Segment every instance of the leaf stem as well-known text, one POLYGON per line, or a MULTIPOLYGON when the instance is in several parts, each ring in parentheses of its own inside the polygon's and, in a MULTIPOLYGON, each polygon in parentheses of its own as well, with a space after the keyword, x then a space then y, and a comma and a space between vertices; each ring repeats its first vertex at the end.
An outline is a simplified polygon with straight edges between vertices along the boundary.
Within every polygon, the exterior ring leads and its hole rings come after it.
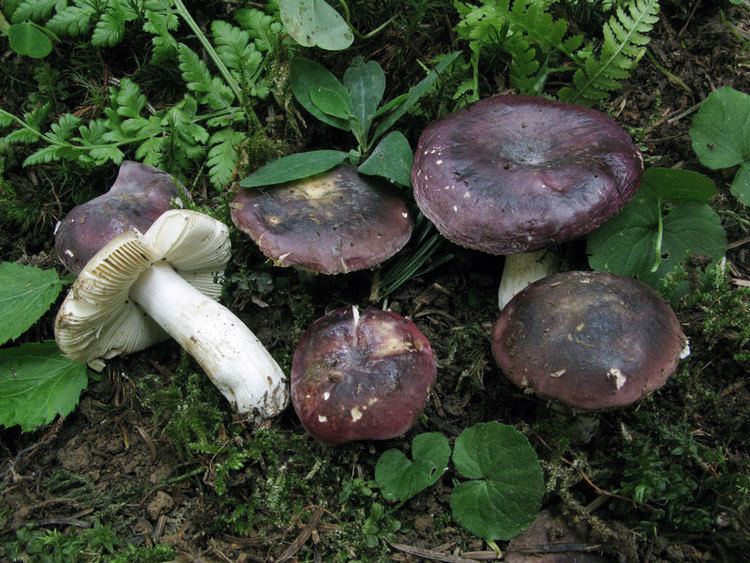
POLYGON ((198 39, 229 87, 233 92, 237 99, 245 109, 247 116, 255 127, 260 130, 264 130, 259 118, 246 102, 245 97, 240 86, 221 59, 211 43, 195 21, 187 9, 182 0, 173 0, 174 5, 177 12, 190 28, 198 39))
POLYGON ((660 197, 657 201, 658 210, 657 211, 658 216, 657 233, 654 248, 655 255, 654 256, 654 262, 650 271, 653 273, 657 271, 662 262, 663 223, 662 203, 660 197))

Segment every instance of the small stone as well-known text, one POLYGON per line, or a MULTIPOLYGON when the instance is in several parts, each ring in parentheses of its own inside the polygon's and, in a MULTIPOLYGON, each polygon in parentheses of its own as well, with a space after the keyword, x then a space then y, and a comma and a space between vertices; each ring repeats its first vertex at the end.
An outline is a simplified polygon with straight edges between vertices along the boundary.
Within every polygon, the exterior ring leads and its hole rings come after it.
POLYGON ((153 499, 147 506, 146 512, 151 520, 155 520, 163 513, 169 512, 174 507, 174 501, 172 497, 163 491, 158 491, 153 499))

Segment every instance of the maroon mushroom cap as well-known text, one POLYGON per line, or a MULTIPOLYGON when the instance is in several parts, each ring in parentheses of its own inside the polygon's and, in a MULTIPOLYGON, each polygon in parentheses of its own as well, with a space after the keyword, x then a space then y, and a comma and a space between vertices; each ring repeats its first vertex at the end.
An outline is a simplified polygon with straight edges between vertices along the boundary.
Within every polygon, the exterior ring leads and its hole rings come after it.
POLYGON ((412 426, 423 411, 436 376, 436 367, 430 343, 414 323, 394 313, 375 309, 366 309, 360 312, 354 306, 335 310, 314 322, 303 335, 294 356, 291 377, 292 403, 305 429, 315 438, 330 445, 359 440, 384 440, 402 435, 412 426))
POLYGON ((671 309, 654 290, 636 280, 607 273, 585 272, 567 272, 547 277, 532 284, 515 296, 503 310, 493 330, 492 350, 496 361, 506 376, 518 386, 546 398, 557 400, 580 410, 598 410, 624 406, 634 402, 662 386, 675 370, 687 341, 677 318, 671 309))
POLYGON ((93 256, 111 240, 124 232, 134 228, 144 233, 158 217, 171 208, 171 201, 180 196, 185 196, 185 191, 180 191, 170 175, 154 167, 131 161, 123 161, 116 180, 108 192, 72 209, 57 228, 55 245, 58 256, 67 269, 74 273, 78 274, 93 256))
POLYGON ((432 124, 423 132, 416 151, 412 175, 415 199, 419 207, 445 237, 462 246, 494 254, 511 254, 536 250, 581 236, 593 230, 620 210, 637 189, 643 169, 643 159, 626 132, 607 116, 594 110, 538 97, 499 95, 479 102, 432 124))
POLYGON ((412 228, 412 218, 405 199, 393 186, 378 178, 359 175, 353 166, 343 165, 328 172, 309 178, 256 190, 240 190, 232 205, 232 219, 237 227, 249 235, 267 257, 280 266, 295 266, 317 273, 333 274, 374 267, 399 251, 409 240, 412 228))

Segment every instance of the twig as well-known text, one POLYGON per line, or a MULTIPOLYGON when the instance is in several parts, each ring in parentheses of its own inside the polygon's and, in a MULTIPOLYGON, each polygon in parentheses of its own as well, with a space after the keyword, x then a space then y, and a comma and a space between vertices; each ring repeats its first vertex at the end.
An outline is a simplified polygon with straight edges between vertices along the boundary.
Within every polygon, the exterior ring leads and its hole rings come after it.
POLYGON ((299 534, 297 537, 275 561, 279 563, 290 560, 305 543, 307 542, 311 535, 313 530, 317 525, 321 518, 325 510, 322 506, 318 508, 305 527, 299 534))
POLYGON ((565 553, 590 553, 601 549, 603 547, 599 544, 567 543, 560 543, 558 544, 543 544, 527 547, 509 550, 509 552, 525 554, 542 554, 565 553))
POLYGON ((388 544, 393 548, 408 554, 425 559, 447 563, 474 563, 477 559, 469 559, 465 557, 447 554, 432 550, 417 547, 404 544, 392 543, 388 544))

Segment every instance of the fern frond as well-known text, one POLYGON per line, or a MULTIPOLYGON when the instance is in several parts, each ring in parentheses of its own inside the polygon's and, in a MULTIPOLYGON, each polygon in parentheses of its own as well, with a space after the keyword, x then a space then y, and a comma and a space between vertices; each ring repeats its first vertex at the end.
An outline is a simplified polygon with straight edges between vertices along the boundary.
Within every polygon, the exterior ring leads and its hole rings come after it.
POLYGON ((223 188, 230 182, 234 174, 238 158, 237 148, 244 138, 243 134, 230 128, 226 128, 215 132, 211 135, 209 143, 211 147, 209 150, 207 163, 209 167, 209 176, 213 185, 218 188, 223 188))
POLYGON ((57 0, 23 0, 16 8, 12 15, 11 20, 14 23, 18 23, 31 20, 36 21, 41 21, 49 17, 55 7, 57 0))
POLYGON ((573 86, 563 88, 558 92, 561 100, 588 105, 594 105, 602 102, 608 98, 611 92, 619 88, 622 81, 628 78, 642 56, 650 39, 648 35, 658 21, 659 0, 632 0, 626 9, 618 6, 616 12, 603 27, 604 41, 599 56, 588 57, 583 65, 573 76, 573 86))

